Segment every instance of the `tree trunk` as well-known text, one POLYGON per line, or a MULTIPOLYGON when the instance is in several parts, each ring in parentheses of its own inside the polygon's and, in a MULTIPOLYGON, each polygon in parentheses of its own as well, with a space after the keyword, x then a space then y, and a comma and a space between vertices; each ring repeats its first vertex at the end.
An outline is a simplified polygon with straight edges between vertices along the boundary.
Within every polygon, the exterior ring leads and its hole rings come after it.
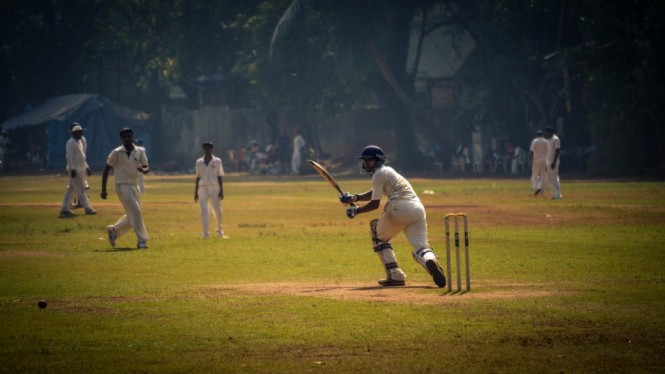
POLYGON ((402 170, 421 170, 425 167, 424 156, 420 151, 417 142, 414 121, 419 120, 419 109, 413 99, 413 77, 408 74, 406 70, 410 32, 410 28, 414 13, 414 6, 409 2, 399 2, 388 17, 391 27, 387 34, 381 37, 385 40, 382 46, 379 40, 377 21, 371 25, 366 39, 369 50, 378 70, 377 76, 370 76, 368 80, 375 94, 387 107, 394 114, 394 128, 396 140, 395 159, 394 165, 402 170))

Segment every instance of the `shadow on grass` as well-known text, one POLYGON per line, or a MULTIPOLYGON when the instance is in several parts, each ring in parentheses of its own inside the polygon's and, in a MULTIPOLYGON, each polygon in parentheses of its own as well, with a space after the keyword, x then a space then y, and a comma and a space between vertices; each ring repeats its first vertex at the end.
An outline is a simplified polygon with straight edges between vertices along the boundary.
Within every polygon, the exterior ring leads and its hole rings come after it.
POLYGON ((383 286, 379 285, 377 286, 372 286, 360 287, 350 288, 351 290, 358 291, 384 290, 388 289, 392 290, 403 289, 437 289, 437 286, 422 285, 402 286, 383 286))
POLYGON ((445 292, 441 293, 441 296, 454 295, 463 295, 468 293, 471 291, 461 290, 454 290, 450 291, 446 290, 445 292))
POLYGON ((102 250, 94 250, 94 252, 110 253, 117 252, 137 251, 138 251, 142 250, 138 248, 124 247, 120 247, 118 248, 114 248, 102 250))

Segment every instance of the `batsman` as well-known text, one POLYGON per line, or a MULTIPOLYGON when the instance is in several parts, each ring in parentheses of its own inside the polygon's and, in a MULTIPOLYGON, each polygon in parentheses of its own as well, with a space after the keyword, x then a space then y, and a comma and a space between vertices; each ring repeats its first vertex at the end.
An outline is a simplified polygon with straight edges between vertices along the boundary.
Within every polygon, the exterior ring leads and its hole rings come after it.
POLYGON ((372 188, 368 191, 359 194, 343 193, 339 196, 341 203, 349 205, 345 213, 352 220, 356 215, 370 212, 379 208, 382 196, 387 196, 387 202, 379 219, 370 220, 370 230, 374 250, 378 255, 385 269, 386 278, 378 281, 381 286, 406 286, 406 275, 400 268, 390 241, 401 231, 405 234, 413 249, 412 256, 432 277, 435 284, 442 289, 446 284, 444 273, 428 241, 426 214, 424 207, 414 190, 408 181, 391 167, 385 165, 386 158, 382 149, 374 145, 370 145, 364 148, 358 159, 362 160, 360 164, 361 172, 372 176, 372 188), (361 206, 353 204, 359 201, 370 201, 366 204, 361 206))

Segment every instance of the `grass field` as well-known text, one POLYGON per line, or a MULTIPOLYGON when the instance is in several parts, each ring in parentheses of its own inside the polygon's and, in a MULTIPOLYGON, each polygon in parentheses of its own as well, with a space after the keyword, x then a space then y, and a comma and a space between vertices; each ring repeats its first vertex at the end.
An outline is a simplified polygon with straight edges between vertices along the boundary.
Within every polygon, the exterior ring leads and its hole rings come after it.
MULTIPOLYGON (((93 204, 100 214, 63 219, 57 217, 66 182, 64 176, 0 177, 0 372, 171 372, 292 373, 327 372, 452 373, 489 372, 578 373, 599 372, 665 372, 665 188, 662 182, 562 181, 564 201, 532 196, 527 179, 411 179, 428 211, 430 242, 444 260, 443 216, 450 212, 467 212, 470 224, 472 292, 459 293, 436 288, 424 270, 411 258, 409 247, 402 234, 393 241, 400 264, 408 276, 406 288, 380 288, 375 281, 384 275, 378 257, 372 252, 368 223, 376 213, 347 220, 334 192, 320 177, 257 179, 234 176, 226 177, 224 208, 225 232, 231 239, 201 239, 198 207, 193 201, 193 176, 148 176, 143 205, 145 222, 151 237, 149 250, 136 250, 133 232, 119 240, 115 249, 106 242, 105 227, 118 219, 123 211, 114 193, 105 202, 99 198, 99 175, 91 177, 93 204), (38 309, 37 300, 49 300, 48 308, 38 309)), ((358 193, 369 187, 369 179, 341 179, 343 188, 358 193)))

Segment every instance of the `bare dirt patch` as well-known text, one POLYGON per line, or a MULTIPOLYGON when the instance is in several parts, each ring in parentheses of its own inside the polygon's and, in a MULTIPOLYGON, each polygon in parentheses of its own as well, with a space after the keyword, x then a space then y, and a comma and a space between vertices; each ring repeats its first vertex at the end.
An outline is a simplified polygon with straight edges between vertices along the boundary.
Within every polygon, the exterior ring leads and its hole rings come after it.
POLYGON ((481 299, 503 299, 548 297, 554 295, 560 295, 561 291, 547 285, 535 284, 506 284, 488 290, 487 285, 477 284, 478 290, 458 293, 453 286, 453 292, 449 293, 446 288, 441 289, 428 284, 409 284, 404 287, 385 287, 370 285, 365 283, 325 284, 290 283, 263 283, 213 287, 201 290, 200 297, 216 297, 249 295, 254 296, 306 296, 345 300, 355 300, 413 304, 432 304, 451 305, 481 299))

